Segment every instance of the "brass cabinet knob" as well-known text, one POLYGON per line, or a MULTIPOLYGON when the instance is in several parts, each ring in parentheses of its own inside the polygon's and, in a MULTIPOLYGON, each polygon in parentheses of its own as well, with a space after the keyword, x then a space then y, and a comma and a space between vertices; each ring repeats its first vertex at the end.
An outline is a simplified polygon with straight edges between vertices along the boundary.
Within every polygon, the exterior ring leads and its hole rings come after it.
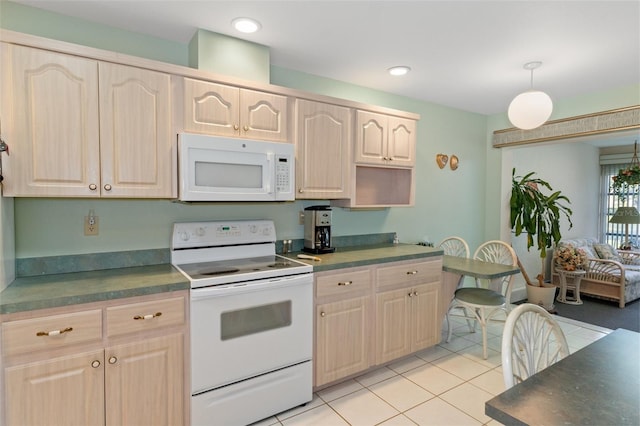
POLYGON ((112 188, 113 187, 109 184, 106 184, 105 183, 104 188, 106 191, 110 191, 112 188))
POLYGON ((239 130, 239 127, 236 123, 235 125, 234 123, 233 128, 235 131, 239 130))
POLYGON ((325 317, 326 315, 326 313, 325 312, 321 312, 320 315, 321 317, 325 317))
POLYGON ((108 361, 111 364, 115 364, 117 361, 117 357, 113 356, 111 356, 108 361))
POLYGON ((89 189, 93 191, 97 189, 97 185, 95 184, 90 184, 89 187, 89 189))
POLYGON ((249 131, 249 127, 245 125, 243 128, 244 131, 247 132, 249 131))
POLYGON ((94 368, 98 368, 101 364, 99 360, 94 360, 91 364, 92 367, 94 368))

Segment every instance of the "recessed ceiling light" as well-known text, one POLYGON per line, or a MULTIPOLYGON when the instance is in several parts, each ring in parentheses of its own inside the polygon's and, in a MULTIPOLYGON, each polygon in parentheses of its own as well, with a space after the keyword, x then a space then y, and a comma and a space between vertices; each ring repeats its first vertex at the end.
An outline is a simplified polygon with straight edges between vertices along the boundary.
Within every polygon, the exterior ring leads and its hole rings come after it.
POLYGON ((395 76, 399 76, 406 75, 411 69, 410 67, 406 66, 395 66, 388 69, 389 74, 395 76))
POLYGON ((261 28, 261 24, 256 20, 249 18, 242 17, 233 19, 232 24, 236 30, 245 33, 253 33, 257 31, 261 28))

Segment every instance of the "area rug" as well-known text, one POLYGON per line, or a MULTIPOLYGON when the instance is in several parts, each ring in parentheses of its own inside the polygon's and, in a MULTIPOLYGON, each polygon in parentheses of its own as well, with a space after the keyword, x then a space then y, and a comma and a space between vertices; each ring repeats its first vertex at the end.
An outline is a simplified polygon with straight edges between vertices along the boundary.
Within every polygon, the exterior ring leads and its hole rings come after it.
POLYGON ((611 329, 623 328, 634 331, 640 332, 640 299, 627 304, 624 308, 619 308, 617 302, 613 302, 582 296, 583 305, 572 305, 555 302, 555 311, 559 316, 611 329))

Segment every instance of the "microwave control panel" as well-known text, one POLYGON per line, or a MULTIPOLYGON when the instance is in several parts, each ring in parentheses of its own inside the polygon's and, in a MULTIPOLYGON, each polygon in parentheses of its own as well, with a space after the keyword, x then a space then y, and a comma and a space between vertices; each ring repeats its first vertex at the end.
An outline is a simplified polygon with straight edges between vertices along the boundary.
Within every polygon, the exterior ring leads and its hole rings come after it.
POLYGON ((290 193, 292 190, 291 177, 292 171, 291 162, 289 157, 284 155, 276 155, 276 193, 290 193))

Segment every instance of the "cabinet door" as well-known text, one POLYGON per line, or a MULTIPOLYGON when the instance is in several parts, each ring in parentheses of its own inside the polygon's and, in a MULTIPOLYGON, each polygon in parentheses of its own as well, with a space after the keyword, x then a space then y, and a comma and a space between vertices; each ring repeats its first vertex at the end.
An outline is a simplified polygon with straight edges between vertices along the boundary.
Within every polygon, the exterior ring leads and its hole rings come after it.
POLYGON ((387 164, 387 116, 380 114, 364 111, 357 111, 356 116, 355 162, 367 164, 387 164))
POLYGON ((388 119, 388 144, 387 155, 389 159, 389 165, 396 166, 413 166, 415 162, 416 128, 416 122, 412 120, 389 116, 388 119))
POLYGON ((42 196, 53 197, 98 196, 100 180, 99 156, 98 89, 98 66, 97 61, 20 46, 1 43, 0 47, 2 90, 1 96, 3 119, 2 136, 11 148, 10 155, 3 155, 3 194, 7 196, 42 196))
POLYGON ((173 172, 177 164, 175 142, 171 134, 170 91, 170 75, 126 66, 104 63, 99 63, 100 104, 100 151, 102 170, 102 196, 112 197, 161 198, 172 198, 178 195, 173 172))
POLYGON ((434 345, 440 342, 441 334, 442 317, 440 313, 440 282, 421 285, 413 288, 412 296, 412 322, 413 326, 411 339, 412 345, 411 351, 414 352, 434 345))
POLYGON ((250 139, 260 139, 281 142, 289 142, 288 128, 289 106, 289 99, 285 96, 251 90, 245 89, 240 90, 240 111, 241 135, 250 139))
POLYGON ((411 335, 411 289, 407 288, 376 294, 376 364, 380 364, 401 357, 410 353, 412 347, 410 339, 411 335))
POLYGON ((98 350, 77 355, 64 357, 5 368, 5 389, 4 389, 7 425, 74 425, 79 426, 104 424, 104 377, 103 350, 98 350))
POLYGON ((348 198, 350 193, 351 177, 351 159, 350 155, 351 141, 351 109, 334 105, 298 99, 296 109, 296 184, 298 188, 296 199, 331 199, 348 198))
POLYGON ((184 92, 184 118, 183 127, 186 132, 192 132, 223 136, 238 136, 240 123, 239 108, 239 89, 235 87, 187 78, 183 79, 184 92))
POLYGON ((184 423, 184 392, 188 392, 184 386, 183 369, 184 335, 179 333, 108 348, 105 353, 106 369, 105 375, 106 425, 176 425, 184 423))
POLYGON ((369 351, 369 323, 370 319, 369 306, 369 296, 320 305, 316 306, 316 344, 314 361, 315 365, 315 386, 319 386, 361 371, 369 367, 370 363, 368 355, 369 351))

